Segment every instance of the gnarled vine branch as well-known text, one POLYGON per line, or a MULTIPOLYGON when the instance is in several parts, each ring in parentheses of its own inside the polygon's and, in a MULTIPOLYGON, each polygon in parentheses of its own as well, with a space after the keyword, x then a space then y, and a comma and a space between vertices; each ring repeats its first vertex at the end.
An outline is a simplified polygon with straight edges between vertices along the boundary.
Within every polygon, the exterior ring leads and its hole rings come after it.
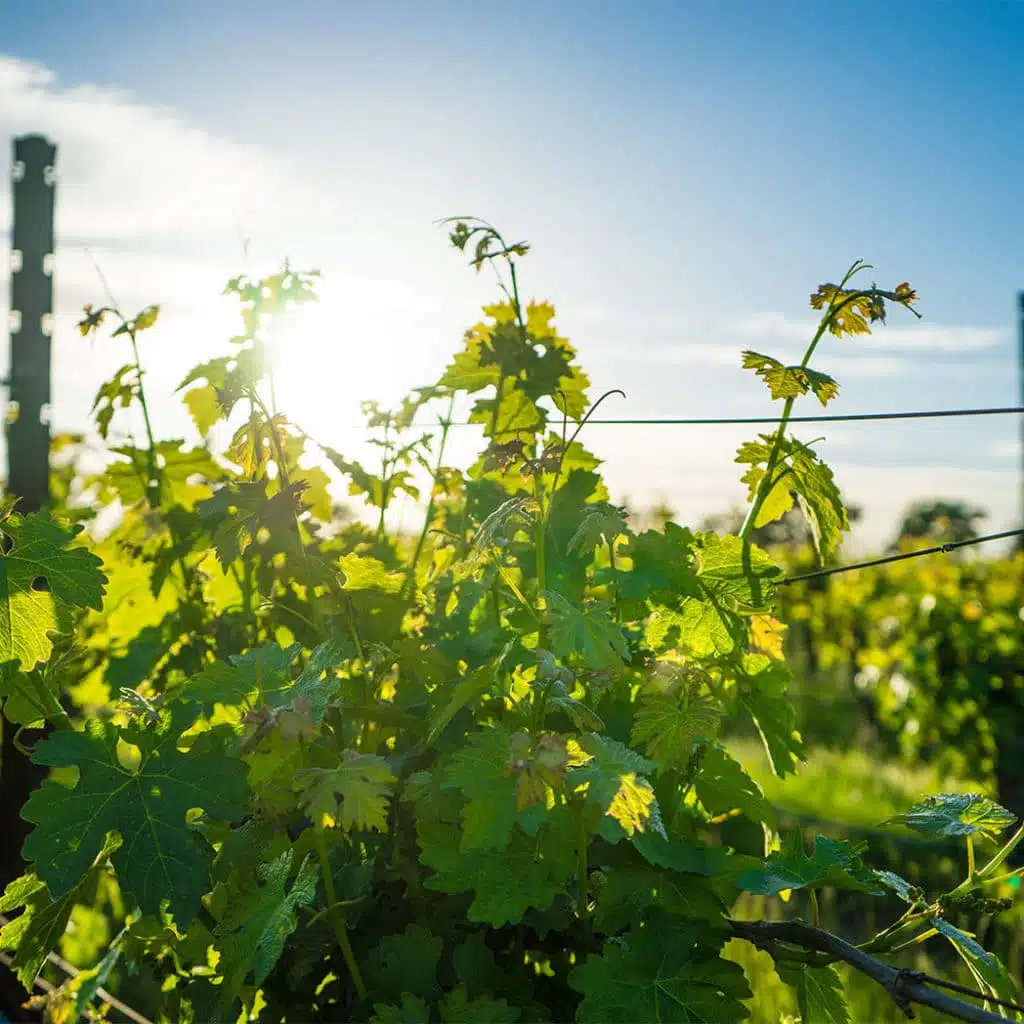
POLYGON ((732 921, 730 925, 735 935, 780 959, 794 958, 780 944, 784 943, 801 947, 806 950, 825 954, 831 960, 841 960, 882 985, 907 1018, 913 1018, 912 1007, 914 1003, 930 1007, 955 1019, 982 1024, 1011 1024, 1009 1019, 931 988, 920 972, 897 968, 871 956, 835 935, 800 921, 732 921))

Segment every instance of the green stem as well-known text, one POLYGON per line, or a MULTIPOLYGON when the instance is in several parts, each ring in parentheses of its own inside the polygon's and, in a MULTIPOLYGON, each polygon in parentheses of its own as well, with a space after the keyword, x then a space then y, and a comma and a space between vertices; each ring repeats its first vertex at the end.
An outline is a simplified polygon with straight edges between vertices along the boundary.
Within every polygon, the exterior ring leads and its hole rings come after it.
POLYGON ((899 945, 890 948, 888 952, 895 954, 912 946, 917 945, 938 934, 937 928, 930 928, 913 938, 899 945))
POLYGON ((976 879, 975 851, 974 847, 973 836, 969 834, 966 838, 966 842, 968 865, 968 879, 972 881, 976 879))
POLYGON ((577 896, 577 909, 583 932, 585 945, 589 945, 590 935, 590 918, 588 900, 588 844, 589 838, 586 825, 585 802, 581 801, 579 807, 578 863, 577 868, 578 879, 577 896))
POLYGON ((348 928, 344 910, 338 901, 329 862, 324 834, 319 828, 315 828, 315 839, 319 862, 324 879, 326 893, 328 901, 328 915, 336 938, 338 942, 350 976, 361 1000, 366 998, 367 992, 348 935, 348 928))
MULTIPOLYGON (((138 398, 143 417, 147 441, 147 478, 145 488, 149 505, 154 510, 160 511, 162 504, 162 470, 156 465, 156 442, 151 420, 146 392, 143 382, 144 372, 138 347, 136 333, 128 324, 124 317, 118 312, 129 338, 138 382, 138 398)), ((186 599, 193 590, 193 582, 185 562, 184 556, 178 550, 176 560, 181 575, 186 599)), ((177 550, 179 542, 170 520, 164 520, 173 546, 177 550)))
POLYGON ((434 473, 432 477, 433 485, 425 514, 423 526, 414 551, 405 584, 406 593, 411 594, 415 587, 416 574, 419 561, 422 554, 433 518, 433 514, 435 506, 435 495, 448 436, 450 430, 455 401, 454 392, 451 397, 447 414, 441 422, 442 427, 434 473))
MULTIPOLYGON (((781 417, 775 433, 765 472, 760 480, 750 508, 742 526, 739 535, 743 542, 744 565, 749 567, 749 556, 752 532, 757 518, 774 485, 772 481, 787 426, 792 413, 795 395, 785 400, 781 417)), ((825 332, 837 314, 846 306, 872 293, 861 291, 856 291, 847 296, 840 302, 834 305, 830 303, 799 365, 802 370, 806 368, 825 332)), ((853 268, 846 274, 840 287, 841 290, 848 282, 853 268)))
POLYGON ((809 888, 808 893, 810 902, 812 917, 812 925, 819 928, 820 920, 820 910, 817 895, 813 888, 809 888))

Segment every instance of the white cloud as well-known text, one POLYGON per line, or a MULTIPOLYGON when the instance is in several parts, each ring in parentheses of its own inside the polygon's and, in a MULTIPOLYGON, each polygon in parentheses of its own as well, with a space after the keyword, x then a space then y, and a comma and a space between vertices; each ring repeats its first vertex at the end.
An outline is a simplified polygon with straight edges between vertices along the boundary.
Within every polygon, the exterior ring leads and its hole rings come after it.
POLYGON ((58 144, 57 167, 60 236, 66 241, 98 244, 131 240, 144 249, 190 239, 232 245, 240 252, 245 230, 282 228, 298 207, 310 205, 311 195, 292 181, 293 168, 284 160, 257 147, 219 138, 185 121, 172 111, 147 105, 123 92, 93 85, 62 87, 51 70, 14 58, 0 57, 0 137, 40 132, 58 144))
MULTIPOLYGON (((876 325, 871 336, 860 336, 856 339, 859 347, 899 350, 925 350, 955 352, 966 352, 995 347, 1007 342, 1011 333, 1005 328, 921 324, 917 326, 902 326, 892 323, 898 310, 893 310, 887 325, 876 325)), ((819 323, 815 320, 794 320, 779 312, 760 312, 738 319, 731 326, 734 333, 744 338, 807 344, 813 336, 819 323)))

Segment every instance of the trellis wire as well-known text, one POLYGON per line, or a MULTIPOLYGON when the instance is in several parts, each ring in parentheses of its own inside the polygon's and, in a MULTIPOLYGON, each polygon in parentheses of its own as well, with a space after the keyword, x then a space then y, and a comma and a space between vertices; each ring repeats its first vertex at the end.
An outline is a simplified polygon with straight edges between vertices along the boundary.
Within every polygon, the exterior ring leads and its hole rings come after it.
POLYGON ((789 577, 779 580, 776 585, 781 586, 844 573, 938 553, 948 553, 956 549, 986 542, 1020 536, 1024 536, 1024 528, 1012 530, 946 543, 923 549, 881 557, 876 559, 816 571, 789 577))
MULTIPOLYGON (((1024 414, 1024 406, 1010 406, 963 409, 935 410, 805 416, 791 416, 786 423, 830 423, 947 418, 1024 414)), ((739 417, 738 418, 593 418, 587 421, 588 425, 621 426, 723 426, 770 425, 782 422, 780 417, 739 417)), ((482 426, 468 421, 449 421, 447 426, 482 426)), ((437 424, 412 423, 409 427, 420 429, 437 424)), ((361 429, 378 429, 359 424, 361 429)))

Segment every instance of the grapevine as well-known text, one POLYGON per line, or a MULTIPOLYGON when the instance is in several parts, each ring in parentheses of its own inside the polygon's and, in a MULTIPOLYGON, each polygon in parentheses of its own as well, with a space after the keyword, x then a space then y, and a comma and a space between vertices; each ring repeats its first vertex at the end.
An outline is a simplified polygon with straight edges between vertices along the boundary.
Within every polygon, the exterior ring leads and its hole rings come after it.
POLYGON ((966 1020, 1021 1019, 1015 983, 1000 961, 949 916, 1001 912, 1009 858, 1024 836, 1013 814, 983 795, 924 794, 895 824, 963 842, 969 873, 950 893, 926 893, 889 871, 873 870, 864 844, 779 830, 774 809, 728 749, 727 724, 743 718, 758 732, 776 775, 793 774, 804 756, 775 609, 782 572, 751 534, 799 505, 823 560, 833 554, 850 523, 832 472, 814 448, 788 432, 798 399, 835 400, 839 383, 809 364, 825 339, 867 334, 894 307, 916 313, 911 285, 853 287, 863 263, 810 296, 821 321, 799 366, 747 351, 741 360, 784 405, 778 428, 738 449, 751 508, 737 536, 675 524, 639 531, 610 497, 585 438, 597 401, 550 304, 521 300, 520 263, 530 248, 469 216, 449 221, 453 247, 496 272, 500 291, 435 384, 415 390, 398 409, 364 408, 380 463, 369 467, 314 439, 277 407, 268 331, 297 304, 316 301, 317 273, 293 270, 228 282, 242 321, 228 351, 192 369, 178 388, 204 444, 154 437, 143 369, 147 341, 159 332, 158 306, 126 319, 112 303, 83 313, 83 336, 113 327, 109 344, 127 344, 126 363, 98 392, 93 414, 111 460, 102 472, 81 470, 79 483, 96 506, 119 505, 121 520, 109 536, 87 538, 71 507, 29 516, 3 510, 0 699, 32 761, 52 771, 22 810, 32 829, 22 851, 27 870, 0 895, 0 942, 28 995, 59 952, 68 924, 97 914, 111 926, 88 967, 29 1000, 56 1020, 74 1020, 116 1000, 147 1021, 743 1021, 752 993, 742 968, 722 951, 736 937, 768 952, 808 1022, 850 1020, 836 963, 843 961, 883 984, 902 1011, 920 1002, 966 1020), (884 962, 888 954, 933 939, 950 944, 969 966, 986 1009, 884 962), (837 937, 819 928, 817 893, 826 888, 903 902, 902 914, 878 933, 837 937), (453 410, 468 402, 484 446, 468 470, 446 463, 453 410), (743 892, 779 899, 787 921, 739 921, 732 909, 743 892), (327 466, 374 512, 370 523, 338 517, 327 466), (422 502, 425 518, 410 537, 388 529, 388 513, 400 493, 422 502), (742 816, 757 841, 729 841, 722 825, 742 816), (423 433, 413 425, 416 414, 438 412, 439 431, 423 433), (227 449, 213 450, 211 431, 228 425, 227 449))

